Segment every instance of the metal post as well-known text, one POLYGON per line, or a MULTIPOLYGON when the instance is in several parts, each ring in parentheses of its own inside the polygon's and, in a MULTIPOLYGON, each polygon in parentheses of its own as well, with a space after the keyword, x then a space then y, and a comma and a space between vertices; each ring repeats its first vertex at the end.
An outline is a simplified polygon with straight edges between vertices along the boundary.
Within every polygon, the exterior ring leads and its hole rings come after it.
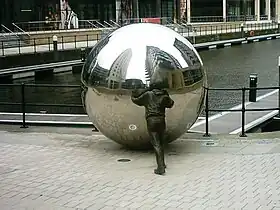
POLYGON ((256 87, 257 89, 257 81, 258 79, 257 74, 253 73, 255 74, 251 74, 249 78, 249 86, 251 89, 249 91, 249 101, 252 102, 256 102, 257 92, 256 87))
POLYGON ((278 113, 278 117, 280 117, 280 55, 278 58, 278 78, 279 76, 278 83, 278 88, 279 86, 278 93, 278 106, 279 110, 278 113))
POLYGON ((53 38, 53 44, 54 58, 55 61, 58 61, 58 39, 56 35, 54 35, 53 38))
POLYGON ((205 121, 206 119, 205 128, 205 134, 202 136, 206 137, 210 137, 209 130, 209 89, 208 87, 204 88, 206 89, 206 93, 205 106, 205 111, 206 115, 205 119, 206 117, 205 121))
POLYGON ((138 0, 133 0, 132 3, 132 17, 137 21, 135 22, 140 22, 139 19, 139 4, 138 0))
POLYGON ((21 88, 22 102, 21 100, 22 110, 22 124, 21 128, 28 128, 27 124, 26 126, 26 121, 25 117, 26 113, 25 106, 26 106, 25 97, 25 85, 26 84, 22 83, 21 88))
POLYGON ((241 137, 247 137, 247 135, 245 133, 245 110, 246 112, 245 107, 245 90, 247 89, 243 88, 242 89, 242 120, 241 118, 242 122, 242 130, 240 136, 241 137))
POLYGON ((81 61, 84 62, 85 62, 86 58, 86 49, 85 48, 81 48, 81 61))
POLYGON ((241 38, 244 38, 244 23, 241 23, 241 38))
POLYGON ((223 22, 226 22, 227 6, 227 0, 223 0, 222 7, 223 5, 223 22))
POLYGON ((53 38, 53 50, 56 51, 58 50, 58 39, 56 35, 54 35, 53 38))
POLYGON ((1 41, 2 53, 3 57, 5 54, 4 45, 4 41, 1 41))
POLYGON ((36 41, 34 37, 33 41, 34 47, 34 53, 36 53, 36 41))
POLYGON ((161 16, 161 0, 156 0, 156 15, 159 19, 161 16))
POLYGON ((77 44, 76 41, 77 43, 76 35, 74 36, 75 42, 75 50, 77 48, 77 44))
POLYGON ((20 54, 21 54, 21 50, 20 46, 21 48, 20 38, 18 41, 19 53, 20 54))
POLYGON ((61 39, 62 37, 62 50, 64 50, 64 37, 62 35, 61 39))
MULTIPOLYGON (((181 22, 181 0, 176 0, 176 20, 179 25, 181 22)), ((187 3, 186 1, 185 4, 187 3)))
POLYGON ((48 39, 49 51, 51 51, 51 47, 50 38, 49 36, 48 39))

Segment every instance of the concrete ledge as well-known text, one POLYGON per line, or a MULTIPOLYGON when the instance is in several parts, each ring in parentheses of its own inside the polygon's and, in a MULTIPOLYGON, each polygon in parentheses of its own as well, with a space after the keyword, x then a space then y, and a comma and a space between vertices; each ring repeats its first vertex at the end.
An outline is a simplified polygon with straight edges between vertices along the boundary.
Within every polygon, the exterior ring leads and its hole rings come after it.
POLYGON ((268 40, 275 39, 278 37, 280 37, 280 34, 272 34, 268 35, 265 35, 250 37, 234 39, 218 41, 201 43, 197 44, 194 44, 194 47, 198 50, 203 50, 217 48, 221 48, 230 46, 235 45, 245 44, 255 42, 268 40))

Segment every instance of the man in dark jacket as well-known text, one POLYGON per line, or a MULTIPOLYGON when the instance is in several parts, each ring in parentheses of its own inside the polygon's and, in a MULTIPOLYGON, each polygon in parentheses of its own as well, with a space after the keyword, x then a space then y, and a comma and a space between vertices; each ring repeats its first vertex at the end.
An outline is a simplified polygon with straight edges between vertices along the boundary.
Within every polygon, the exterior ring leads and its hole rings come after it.
POLYGON ((160 88, 160 85, 155 84, 151 84, 149 89, 139 94, 135 91, 132 92, 132 96, 131 98, 134 103, 140 106, 145 106, 145 115, 147 123, 147 128, 149 133, 151 137, 151 143, 153 146, 155 151, 157 164, 159 166, 154 171, 155 174, 161 175, 165 173, 166 166, 164 160, 164 135, 166 127, 165 118, 165 109, 173 107, 174 102, 169 96, 167 91, 160 88))

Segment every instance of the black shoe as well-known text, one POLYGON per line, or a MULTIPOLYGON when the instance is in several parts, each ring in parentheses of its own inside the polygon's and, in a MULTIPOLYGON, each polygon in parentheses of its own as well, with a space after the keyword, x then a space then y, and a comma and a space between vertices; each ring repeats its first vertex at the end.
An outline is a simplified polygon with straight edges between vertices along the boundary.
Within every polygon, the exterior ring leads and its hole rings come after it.
POLYGON ((156 168, 158 169, 154 169, 154 173, 158 175, 162 175, 165 174, 165 169, 163 168, 156 168))

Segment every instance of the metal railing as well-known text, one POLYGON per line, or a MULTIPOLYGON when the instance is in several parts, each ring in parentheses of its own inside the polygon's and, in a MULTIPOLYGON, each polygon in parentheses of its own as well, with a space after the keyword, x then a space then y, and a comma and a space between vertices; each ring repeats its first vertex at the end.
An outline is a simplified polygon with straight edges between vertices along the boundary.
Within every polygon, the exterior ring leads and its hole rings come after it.
MULTIPOLYGON (((16 41, 16 44, 10 45, 9 44, 11 41, 10 39, 5 40, 4 38, 0 42, 0 48, 1 52, 0 55, 4 56, 7 55, 12 54, 35 53, 52 51, 54 50, 53 43, 53 37, 51 36, 47 36, 45 37, 39 38, 35 38, 29 37, 24 40, 19 39, 13 40, 12 41, 16 41)), ((68 35, 62 36, 58 36, 58 50, 69 50, 76 49, 93 47, 99 39, 100 40, 107 32, 105 33, 100 33, 80 35, 74 35, 70 36, 68 35)))
POLYGON ((27 96, 26 89, 28 87, 32 87, 57 88, 81 88, 81 86, 77 85, 64 85, 44 84, 27 84, 23 83, 21 84, 0 84, 0 87, 9 87, 7 88, 19 87, 21 92, 20 94, 21 96, 20 102, 0 102, 0 105, 13 106, 21 106, 22 120, 22 124, 21 128, 27 128, 26 115, 26 108, 29 107, 54 107, 73 108, 83 108, 82 104, 64 104, 66 103, 61 104, 55 103, 57 104, 49 103, 28 103, 26 99, 26 94, 27 96))
MULTIPOLYGON (((280 31, 279 25, 275 23, 261 23, 243 24, 239 23, 231 24, 225 23, 221 24, 199 25, 190 25, 185 22, 179 23, 169 23, 168 27, 176 31, 186 38, 190 38, 189 41, 193 43, 202 43, 200 41, 194 38, 214 35, 231 34, 235 36, 230 38, 244 38, 243 35, 246 37, 252 36, 251 31, 257 32, 260 34, 254 33, 254 35, 262 35, 266 34, 279 33, 280 31), (241 32, 244 31, 244 34, 241 32)), ((0 48, 3 56, 8 54, 14 51, 19 54, 23 53, 25 48, 29 53, 33 51, 34 53, 42 51, 51 51, 53 48, 52 35, 47 36, 40 38, 36 38, 28 37, 24 40, 18 39, 17 46, 8 44, 10 40, 4 40, 6 39, 0 41, 0 48), (8 49, 13 48, 10 50, 8 49)), ((71 35, 73 36, 66 35, 58 36, 58 41, 59 49, 63 50, 66 49, 74 49, 84 47, 93 47, 94 44, 104 36, 109 33, 117 29, 117 23, 110 22, 110 25, 116 24, 116 28, 104 28, 93 33, 92 31, 88 33, 77 35, 71 35)))
POLYGON ((12 23, 12 25, 25 35, 28 37, 30 37, 30 34, 25 31, 14 23, 12 23))
POLYGON ((35 21, 23 22, 13 23, 22 29, 29 32, 48 31, 52 31, 63 30, 67 31, 68 30, 75 30, 77 31, 87 29, 95 29, 106 28, 117 27, 118 24, 114 23, 115 21, 111 22, 113 21, 106 22, 108 21, 90 20, 79 20, 78 23, 78 28, 72 28, 62 27, 61 22, 62 21, 51 21, 48 20, 44 21, 35 21))
MULTIPOLYGON (((174 19, 171 17, 142 17, 140 18, 121 18, 117 20, 103 20, 103 21, 96 19, 82 20, 78 20, 78 28, 69 28, 72 30, 80 30, 92 28, 102 28, 119 27, 123 25, 148 21, 157 22, 157 21, 165 25, 174 24, 174 19)), ((35 21, 21 22, 13 23, 23 30, 28 32, 43 31, 68 30, 70 29, 66 27, 62 27, 62 22, 59 20, 42 20, 40 21, 35 21)), ((224 16, 192 16, 189 22, 194 23, 203 23, 224 22, 239 22, 254 21, 258 21, 257 15, 228 15, 224 20, 224 16)), ((270 20, 267 15, 262 15, 259 20, 261 21, 265 20, 269 20, 273 21, 276 17, 270 17, 270 20)), ((176 22, 180 22, 184 21, 187 22, 186 18, 181 19, 176 22)))
POLYGON ((241 88, 214 88, 204 87, 206 95, 205 98, 205 132, 204 136, 207 137, 211 136, 210 135, 209 130, 209 112, 241 112, 241 130, 240 137, 246 137, 245 130, 245 117, 246 112, 252 111, 254 112, 267 111, 271 111, 278 110, 280 114, 280 95, 279 97, 280 90, 280 86, 276 86, 274 87, 259 87, 249 88, 245 87, 241 88), (251 91, 251 90, 255 91, 260 90, 271 90, 273 89, 277 89, 279 90, 278 95, 278 107, 272 108, 264 108, 252 109, 246 108, 246 91, 251 91), (241 109, 210 109, 209 106, 209 91, 242 91, 241 98, 241 109))
POLYGON ((5 30, 12 35, 18 38, 19 38, 19 36, 7 27, 5 25, 1 24, 1 28, 5 30))
MULTIPOLYGON (((235 22, 252 21, 258 21, 258 17, 255 15, 229 15, 225 18, 222 16, 192 16, 191 18, 191 22, 194 23, 199 23, 216 22, 235 22)), ((261 15, 259 20, 269 20, 268 16, 266 15, 261 15)), ((274 17, 270 17, 270 20, 274 19, 274 17)))
MULTIPOLYGON (((278 93, 278 107, 270 108, 262 108, 252 109, 246 108, 246 91, 255 90, 253 91, 260 90, 265 90, 276 89, 280 90, 280 86, 275 87, 267 87, 245 88, 247 87, 239 88, 214 88, 204 87, 205 91, 205 132, 204 137, 210 137, 209 126, 209 112, 241 112, 241 130, 240 137, 246 137, 245 128, 245 122, 246 112, 250 112, 254 111, 256 112, 265 111, 269 111, 278 110, 280 113, 280 99, 279 95, 280 91, 278 93), (241 105, 241 109, 209 109, 209 91, 242 91, 241 100, 242 101, 241 105)), ((19 87, 21 91, 20 95, 21 97, 20 102, 0 102, 0 105, 17 106, 21 106, 22 120, 22 128, 27 128, 26 115, 26 107, 60 107, 83 108, 82 104, 68 104, 62 103, 64 104, 55 103, 57 104, 49 103, 28 103, 26 99, 26 93, 27 95, 26 88, 29 87, 60 88, 72 88, 81 89, 82 92, 81 86, 77 85, 65 85, 43 84, 27 84, 23 83, 21 84, 0 84, 0 87, 9 87, 7 88, 19 87)))

